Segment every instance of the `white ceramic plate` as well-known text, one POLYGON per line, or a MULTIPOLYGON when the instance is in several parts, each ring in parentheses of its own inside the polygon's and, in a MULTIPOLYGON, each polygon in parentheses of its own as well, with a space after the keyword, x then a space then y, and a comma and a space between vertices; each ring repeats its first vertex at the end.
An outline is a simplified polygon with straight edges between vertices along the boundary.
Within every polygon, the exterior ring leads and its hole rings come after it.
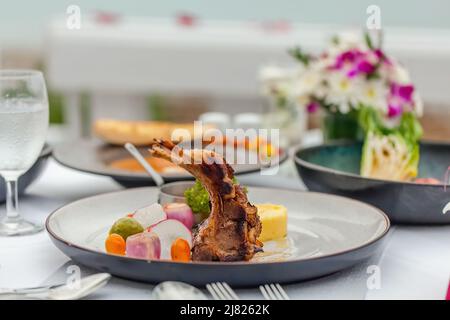
POLYGON ((126 278, 154 283, 169 280, 182 281, 198 285, 202 285, 216 281, 225 281, 234 286, 248 286, 262 283, 299 281, 325 275, 345 268, 367 259, 380 247, 382 239, 388 231, 390 224, 386 215, 378 209, 357 201, 336 196, 287 190, 250 187, 249 198, 252 203, 261 203, 270 202, 285 205, 288 209, 288 239, 265 243, 265 252, 259 254, 249 262, 194 262, 184 263, 168 261, 147 261, 106 254, 104 250, 104 243, 108 230, 115 220, 136 209, 157 201, 158 189, 153 187, 128 190, 95 196, 77 201, 60 208, 50 215, 46 223, 47 229, 56 246, 74 260, 82 264, 126 278))

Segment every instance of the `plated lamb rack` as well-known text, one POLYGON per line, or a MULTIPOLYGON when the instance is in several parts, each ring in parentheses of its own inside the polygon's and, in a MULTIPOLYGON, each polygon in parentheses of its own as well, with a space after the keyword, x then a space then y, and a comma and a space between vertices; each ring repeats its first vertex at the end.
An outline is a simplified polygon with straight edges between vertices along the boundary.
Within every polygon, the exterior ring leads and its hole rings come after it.
POLYGON ((261 225, 256 207, 250 204, 244 191, 239 185, 233 183, 234 170, 225 161, 222 156, 210 150, 196 149, 189 150, 180 148, 168 140, 157 140, 151 147, 150 152, 153 156, 165 159, 177 164, 189 172, 200 181, 209 194, 211 210, 208 218, 202 222, 194 236, 192 251, 192 261, 235 261, 250 260, 257 252, 262 251, 262 243, 257 239, 261 232, 261 225))

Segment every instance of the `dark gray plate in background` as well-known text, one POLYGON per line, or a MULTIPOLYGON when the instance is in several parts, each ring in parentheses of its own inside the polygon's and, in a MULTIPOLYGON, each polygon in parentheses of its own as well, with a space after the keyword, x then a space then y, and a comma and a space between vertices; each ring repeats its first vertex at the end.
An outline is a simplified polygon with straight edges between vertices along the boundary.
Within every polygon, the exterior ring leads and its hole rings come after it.
MULTIPOLYGON (((416 224, 450 224, 450 213, 443 214, 443 209, 450 200, 450 187, 445 188, 444 184, 434 185, 419 183, 403 182, 366 178, 359 175, 362 144, 358 143, 341 141, 315 147, 300 149, 295 152, 294 158, 299 175, 309 190, 334 194, 348 197, 369 203, 379 208, 385 212, 393 223, 416 224)), ((443 181, 445 173, 450 164, 450 145, 445 143, 423 142, 420 148, 420 154, 419 177, 434 178, 443 181)))
POLYGON ((131 189, 85 198, 66 205, 52 213, 47 219, 46 226, 52 240, 59 249, 76 262, 89 267, 121 277, 144 282, 157 283, 170 280, 185 282, 200 286, 217 281, 224 281, 235 287, 253 286, 258 284, 295 282, 315 278, 339 271, 366 260, 379 251, 390 226, 389 219, 381 210, 360 202, 345 198, 317 193, 268 188, 249 187, 248 196, 251 203, 265 203, 270 202, 286 206, 288 210, 288 238, 264 243, 264 252, 246 262, 175 262, 167 260, 142 260, 105 253, 104 244, 108 231, 115 220, 136 209, 154 203, 158 200, 159 189, 154 187, 143 188, 131 189))
MULTIPOLYGON (((145 173, 125 171, 112 168, 108 165, 113 161, 131 157, 129 153, 122 147, 109 145, 95 140, 79 140, 73 142, 62 144, 54 147, 53 156, 59 163, 70 168, 81 171, 110 177, 125 187, 134 187, 151 186, 155 185, 154 180, 145 173)), ((261 165, 232 165, 235 170, 235 175, 251 173, 261 170, 261 165)), ((185 180, 194 180, 190 174, 177 174, 163 175, 165 182, 171 182, 185 180)), ((274 161, 272 165, 280 164, 287 159, 287 153, 282 150, 278 161, 274 161)), ((142 155, 147 156, 148 152, 146 147, 140 148, 142 155)))
MULTIPOLYGON (((23 175, 19 179, 18 190, 19 188, 19 195, 23 194, 28 186, 41 174, 45 167, 48 158, 51 154, 51 148, 47 145, 45 145, 39 157, 33 166, 23 175)), ((4 180, 0 176, 0 202, 4 202, 6 194, 5 184, 4 180)))

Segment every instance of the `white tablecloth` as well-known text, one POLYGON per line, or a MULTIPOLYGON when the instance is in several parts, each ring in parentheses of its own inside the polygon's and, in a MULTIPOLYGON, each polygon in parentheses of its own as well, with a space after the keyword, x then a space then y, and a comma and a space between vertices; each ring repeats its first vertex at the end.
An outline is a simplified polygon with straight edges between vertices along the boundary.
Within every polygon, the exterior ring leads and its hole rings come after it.
MULTIPOLYGON (((316 280, 283 286, 292 298, 305 299, 444 299, 450 275, 450 226, 434 227, 430 226, 418 227, 399 226, 393 227, 382 253, 374 257, 368 262, 345 271, 316 280), (378 266, 380 273, 380 287, 376 289, 368 289, 367 282, 371 275, 367 268, 372 265, 378 266)), ((66 271, 68 266, 74 264, 54 246, 45 232, 31 236, 0 238, 0 287, 16 288, 43 284, 64 282, 67 277, 66 271)), ((118 190, 122 188, 108 178, 79 172, 65 168, 51 160, 43 175, 28 190, 28 194, 20 199, 21 211, 28 219, 43 223, 48 214, 57 208, 71 201, 95 194, 118 190)), ((114 278, 109 284, 89 297, 93 299, 151 299, 151 285, 114 278)), ((288 162, 283 165, 279 176, 269 179, 259 179, 258 173, 240 178, 242 183, 263 185, 268 183, 291 188, 303 188, 292 168, 293 164, 288 162)), ((243 298, 263 299, 257 289, 237 290, 238 295, 243 298)), ((94 271, 82 268, 83 273, 87 274, 94 271)), ((0 208, 0 214, 4 214, 4 208, 0 208)))

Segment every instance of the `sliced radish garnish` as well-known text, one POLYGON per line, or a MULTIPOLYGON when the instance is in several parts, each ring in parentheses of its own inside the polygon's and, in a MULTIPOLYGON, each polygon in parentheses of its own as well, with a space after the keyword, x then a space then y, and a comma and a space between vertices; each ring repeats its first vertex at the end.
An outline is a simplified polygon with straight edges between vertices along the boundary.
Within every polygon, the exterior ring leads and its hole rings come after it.
POLYGON ((189 230, 192 229, 194 222, 194 215, 191 208, 186 204, 184 203, 170 203, 165 205, 164 205, 163 209, 167 215, 168 220, 169 219, 174 219, 179 221, 183 223, 189 230))
POLYGON ((146 207, 144 207, 139 209, 134 212, 133 217, 135 219, 141 224, 144 229, 156 224, 162 221, 167 219, 167 215, 160 204, 155 203, 151 205, 146 207))
POLYGON ((167 219, 155 225, 150 228, 151 232, 156 233, 161 241, 161 259, 171 259, 171 254, 170 252, 172 244, 177 238, 181 238, 187 241, 192 248, 192 234, 191 230, 187 228, 184 224, 177 220, 171 219, 167 219))

